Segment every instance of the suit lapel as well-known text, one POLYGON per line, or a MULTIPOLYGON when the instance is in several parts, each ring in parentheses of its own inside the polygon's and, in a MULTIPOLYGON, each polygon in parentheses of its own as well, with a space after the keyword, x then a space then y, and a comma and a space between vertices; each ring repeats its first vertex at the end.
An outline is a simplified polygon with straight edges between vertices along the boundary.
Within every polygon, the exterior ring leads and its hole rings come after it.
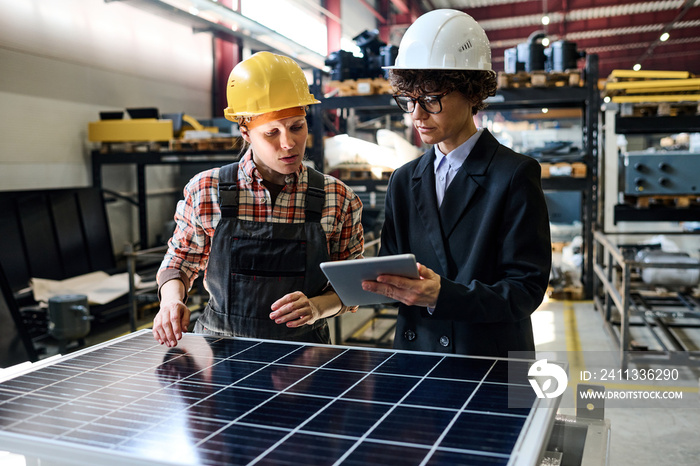
POLYGON ((442 223, 442 227, 446 238, 450 236, 464 213, 469 203, 479 188, 483 184, 486 172, 498 146, 498 141, 485 129, 476 144, 446 191, 439 213, 442 223))
POLYGON ((434 149, 431 149, 423 155, 414 172, 412 177, 411 192, 412 197, 421 219, 426 227, 423 230, 427 232, 428 240, 432 246, 442 268, 442 271, 435 271, 442 274, 446 274, 448 269, 448 264, 444 246, 442 232, 440 226, 441 223, 436 206, 435 181, 432 163, 434 159, 434 149))

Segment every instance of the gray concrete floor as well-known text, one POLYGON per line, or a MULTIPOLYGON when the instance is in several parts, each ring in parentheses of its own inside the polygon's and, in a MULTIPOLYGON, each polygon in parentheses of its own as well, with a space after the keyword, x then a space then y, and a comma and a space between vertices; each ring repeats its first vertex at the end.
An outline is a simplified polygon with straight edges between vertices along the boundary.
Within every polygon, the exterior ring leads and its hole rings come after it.
MULTIPOLYGON (((647 390, 657 386, 665 390, 681 390, 684 398, 682 403, 675 404, 670 402, 665 407, 647 407, 642 399, 631 403, 631 407, 606 408, 604 417, 610 421, 611 431, 609 465, 700 465, 700 400, 698 392, 700 370, 683 366, 677 366, 679 379, 668 383, 637 382, 611 382, 611 388, 624 388, 624 384, 628 383, 631 389, 647 390)), ((589 355, 611 355, 608 367, 617 368, 618 350, 611 336, 604 327, 602 315, 595 311, 593 303, 589 301, 547 301, 533 314, 537 353, 549 351, 583 355, 582 359, 577 362, 570 361, 570 382, 573 370, 587 370, 586 359, 589 355)), ((652 348, 655 343, 650 333, 643 328, 632 328, 632 336, 635 341, 649 344, 652 348)), ((697 344, 700 340, 700 333, 697 329, 686 332, 686 336, 697 344)), ((645 366, 632 364, 628 368, 671 368, 672 366, 660 364, 645 366)), ((560 407, 559 412, 565 414, 576 414, 573 408, 560 407)), ((568 406, 573 405, 574 392, 570 392, 572 399, 568 406)))

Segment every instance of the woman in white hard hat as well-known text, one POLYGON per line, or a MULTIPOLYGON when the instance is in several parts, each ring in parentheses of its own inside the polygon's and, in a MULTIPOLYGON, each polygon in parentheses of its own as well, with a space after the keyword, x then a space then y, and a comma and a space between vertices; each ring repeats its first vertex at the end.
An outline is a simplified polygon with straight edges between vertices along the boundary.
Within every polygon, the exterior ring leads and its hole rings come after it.
POLYGON ((548 282, 551 260, 551 250, 548 215, 542 188, 539 162, 504 147, 485 129, 477 129, 473 116, 485 107, 484 100, 496 92, 496 79, 491 67, 489 42, 484 31, 469 15, 459 11, 441 9, 426 13, 408 28, 401 42, 395 66, 391 68, 389 80, 396 91, 395 101, 410 117, 423 142, 432 146, 423 156, 397 169, 390 179, 386 201, 386 220, 382 231, 380 255, 413 253, 419 263, 420 280, 387 275, 363 283, 364 288, 400 301, 394 348, 424 351, 507 357, 510 351, 535 351, 530 315, 542 301, 548 282))
POLYGON ((174 347, 189 326, 190 312, 185 304, 188 290, 201 270, 206 269, 203 283, 211 296, 206 308, 195 324, 195 333, 230 335, 321 343, 331 343, 326 318, 346 311, 335 292, 327 288, 327 281, 319 266, 322 261, 361 258, 364 244, 361 222, 362 205, 357 195, 341 182, 303 165, 307 137, 306 106, 319 103, 309 92, 307 81, 299 65, 290 58, 262 51, 235 66, 229 78, 227 93, 229 107, 225 111, 226 118, 238 122, 243 138, 250 146, 239 162, 199 173, 187 185, 175 215, 176 228, 157 276, 161 308, 154 319, 153 336, 159 343, 174 347))

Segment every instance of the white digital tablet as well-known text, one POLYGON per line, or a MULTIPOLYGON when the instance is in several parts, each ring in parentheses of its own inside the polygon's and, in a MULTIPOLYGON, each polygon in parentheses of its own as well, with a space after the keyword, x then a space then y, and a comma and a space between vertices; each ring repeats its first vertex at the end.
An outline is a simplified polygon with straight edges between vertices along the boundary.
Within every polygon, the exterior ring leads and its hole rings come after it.
POLYGON ((328 262, 324 262, 319 265, 345 306, 366 305, 388 303, 396 301, 383 295, 363 290, 361 281, 368 280, 374 280, 380 275, 387 274, 415 278, 419 278, 415 256, 411 254, 400 254, 391 256, 375 257, 360 259, 328 262))

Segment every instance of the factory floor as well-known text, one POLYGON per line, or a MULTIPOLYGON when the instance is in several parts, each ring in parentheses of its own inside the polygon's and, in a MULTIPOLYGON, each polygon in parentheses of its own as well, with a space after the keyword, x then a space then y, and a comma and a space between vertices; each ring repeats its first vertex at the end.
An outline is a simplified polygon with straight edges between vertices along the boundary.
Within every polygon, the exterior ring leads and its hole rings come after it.
MULTIPOLYGON (((682 391, 683 401, 674 406, 673 402, 666 407, 652 407, 644 400, 631 401, 632 407, 606 408, 604 417, 610 421, 611 431, 609 465, 697 465, 700 457, 700 444, 698 434, 700 430, 700 396, 698 392, 700 373, 700 367, 675 366, 679 375, 678 380, 661 383, 647 381, 625 382, 628 386, 619 381, 605 384, 609 387, 622 387, 632 390, 646 390, 657 389, 682 391)), ((609 367, 615 368, 619 352, 611 336, 604 327, 602 315, 596 311, 592 301, 545 301, 533 315, 536 345, 539 358, 541 352, 553 351, 558 354, 563 351, 569 355, 570 379, 582 370, 590 369, 584 361, 591 354, 612 356, 609 367), (574 362, 571 355, 583 355, 583 361, 574 362)), ((631 332, 634 342, 655 346, 652 335, 644 328, 632 328, 631 332)), ((686 344, 696 350, 700 340, 700 330, 694 329, 686 332, 686 344)), ((656 370, 675 367, 659 364, 645 366, 630 364, 629 369, 652 368, 656 370)), ((570 407, 558 409, 560 413, 573 415, 576 411, 570 407)), ((573 405, 573 393, 567 406, 573 405)))
MULTIPOLYGON (((684 402, 666 407, 654 407, 642 400, 631 401, 632 407, 606 407, 604 417, 610 422, 609 465, 697 465, 700 457, 700 444, 698 434, 700 430, 700 396, 698 392, 700 367, 674 366, 678 371, 678 379, 662 385, 663 390, 676 390, 682 392, 684 402)), ((601 315, 595 311, 592 301, 546 300, 532 316, 538 357, 551 353, 551 359, 568 358, 570 380, 583 370, 594 371, 585 361, 593 354, 609 357, 609 368, 616 368, 619 355, 611 336, 605 329, 601 315)), ((334 321, 331 325, 331 336, 341 335, 343 343, 385 347, 391 345, 392 334, 392 311, 360 308, 357 313, 341 316, 338 328, 334 321)), ((86 344, 91 345, 116 337, 129 331, 129 323, 125 323, 104 329, 96 329, 86 339, 86 344)), ((575 415, 573 390, 567 389, 563 396, 558 413, 566 415, 575 415)), ((644 329, 632 328, 632 337, 637 343, 655 346, 652 338, 644 329)), ((625 389, 647 390, 659 388, 651 382, 637 382, 623 387, 620 382, 610 386, 625 389)), ((684 333, 694 350, 700 339, 700 329, 690 329, 684 333)), ((146 313, 138 324, 140 328, 148 327, 153 314, 146 313)), ((630 369, 643 367, 630 363, 630 369)), ((662 365, 644 367, 664 368, 662 365)))

